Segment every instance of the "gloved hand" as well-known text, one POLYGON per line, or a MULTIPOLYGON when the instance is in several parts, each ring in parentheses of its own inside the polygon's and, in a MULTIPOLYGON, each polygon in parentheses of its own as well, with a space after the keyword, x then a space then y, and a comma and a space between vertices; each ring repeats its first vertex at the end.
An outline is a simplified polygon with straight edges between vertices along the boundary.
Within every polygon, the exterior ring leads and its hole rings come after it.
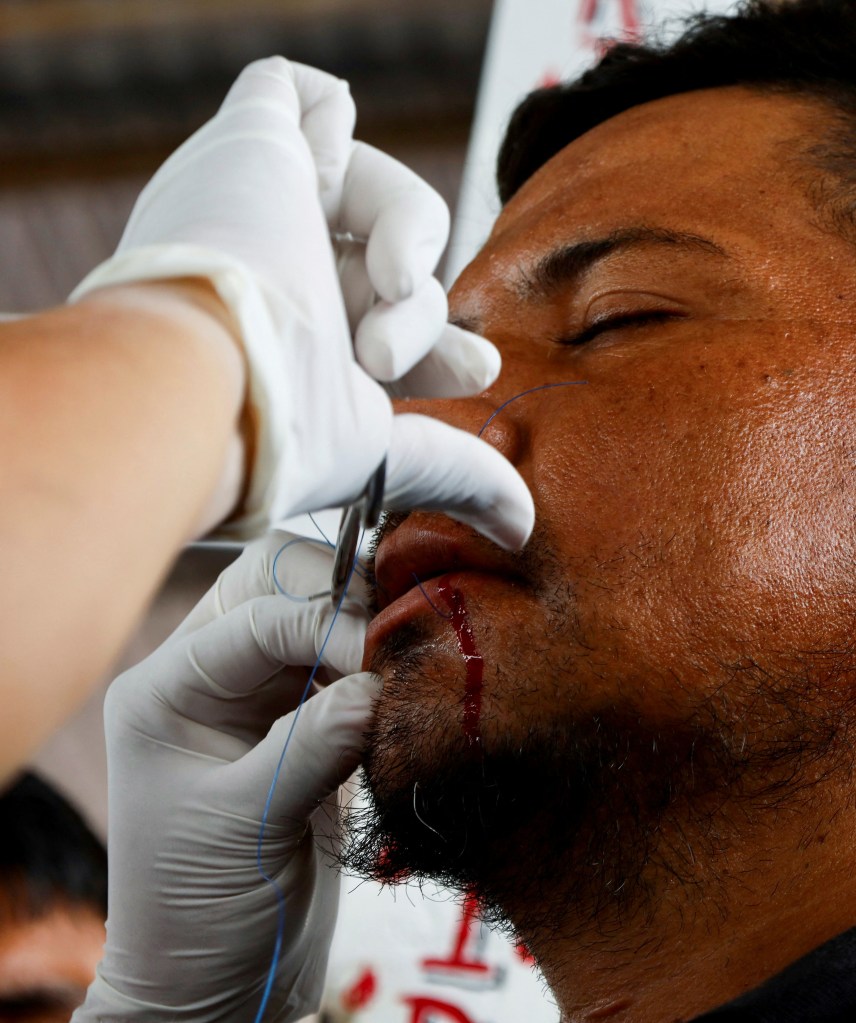
MULTIPOLYGON (((105 955, 83 1006, 73 1016, 75 1023, 186 1020, 196 1023, 252 1023, 262 998, 277 931, 277 899, 256 868, 257 845, 265 802, 302 691, 334 613, 328 598, 299 603, 275 594, 272 569, 275 554, 291 538, 278 532, 248 547, 170 639, 149 658, 118 678, 109 690, 105 710, 109 774, 109 907, 105 955)), ((328 860, 338 847, 337 787, 356 769, 376 687, 376 677, 363 672, 340 679, 310 698, 300 712, 271 801, 260 861, 284 894, 284 938, 265 1021, 296 1021, 318 1008, 338 901, 339 879, 328 860)), ((277 580, 288 593, 307 595, 329 587, 331 551, 308 543, 287 548, 277 562, 277 580)), ((336 677, 359 668, 367 615, 358 599, 346 599, 324 651, 323 662, 336 677)))
POLYGON ((499 374, 500 356, 489 342, 447 324, 446 295, 431 275, 448 236, 448 213, 440 197, 414 174, 384 154, 352 140, 354 109, 346 83, 314 70, 273 57, 248 66, 235 83, 218 113, 166 161, 140 196, 115 255, 85 279, 71 299, 110 284, 184 276, 209 277, 239 329, 249 365, 249 396, 258 432, 244 513, 235 525, 246 532, 297 512, 347 503, 356 498, 383 457, 387 455, 387 508, 441 508, 507 547, 521 547, 531 531, 535 511, 528 490, 516 471, 489 445, 423 416, 394 421, 389 398, 377 381, 399 380, 395 394, 446 397, 479 393, 499 374), (341 243, 337 270, 330 233, 356 237, 341 243), (375 292, 381 299, 366 310, 375 292))

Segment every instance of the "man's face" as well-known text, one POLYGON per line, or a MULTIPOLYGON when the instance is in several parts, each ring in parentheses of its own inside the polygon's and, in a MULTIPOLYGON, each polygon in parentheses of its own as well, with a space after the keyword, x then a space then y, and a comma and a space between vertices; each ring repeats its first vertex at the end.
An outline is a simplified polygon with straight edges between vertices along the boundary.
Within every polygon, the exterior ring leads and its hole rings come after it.
MULTIPOLYGON (((629 110, 574 141, 527 183, 504 210, 486 246, 460 277, 451 294, 452 316, 491 339, 501 350, 504 368, 496 385, 478 399, 408 403, 405 410, 429 413, 476 432, 503 401, 543 384, 585 383, 539 390, 512 402, 483 434, 508 455, 531 487, 537 510, 536 533, 524 554, 508 557, 446 517, 414 513, 385 534, 376 557, 381 613, 370 628, 367 656, 386 678, 368 771, 381 805, 399 806, 389 827, 404 830, 408 811, 415 835, 387 836, 403 867, 420 845, 436 845, 434 860, 410 865, 438 873, 465 848, 497 857, 495 841, 477 849, 473 805, 456 810, 450 785, 502 787, 521 777, 518 801, 532 796, 517 830, 555 839, 550 805, 571 822, 563 839, 583 865, 605 857, 594 838, 628 813, 645 832, 648 855, 671 807, 760 788, 747 780, 754 769, 766 776, 786 748, 829 741, 836 679, 851 663, 856 446, 856 249, 825 226, 806 194, 805 180, 817 173, 798 159, 799 146, 822 109, 804 101, 732 88, 685 94, 629 110), (484 669, 478 703, 451 614, 454 591, 484 669), (443 778, 442 791, 428 796, 433 777, 443 778), (412 587, 415 572, 427 596, 412 587)), ((520 860, 518 835, 497 871, 511 879, 520 860)), ((515 835, 514 810, 505 803, 494 834, 515 835)), ((449 871, 461 883, 481 883, 477 865, 449 871)))
POLYGON ((93 981, 104 943, 105 931, 103 916, 92 907, 58 903, 36 918, 5 911, 6 892, 0 892, 0 1013, 1 1023, 65 1023, 83 1001, 87 987, 93 981))

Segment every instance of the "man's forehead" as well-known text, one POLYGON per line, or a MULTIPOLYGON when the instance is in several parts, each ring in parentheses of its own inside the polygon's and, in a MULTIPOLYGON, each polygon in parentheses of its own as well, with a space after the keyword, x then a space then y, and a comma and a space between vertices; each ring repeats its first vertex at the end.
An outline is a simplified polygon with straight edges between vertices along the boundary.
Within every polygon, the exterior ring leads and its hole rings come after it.
POLYGON ((768 189, 799 191, 794 172, 782 159, 783 153, 794 152, 807 127, 807 107, 817 116, 817 105, 812 101, 784 94, 764 94, 742 87, 727 87, 676 95, 635 107, 602 123, 569 144, 524 184, 501 213, 491 239, 524 234, 534 222, 549 217, 559 229, 575 225, 577 210, 590 219, 599 214, 613 221, 591 225, 592 236, 624 227, 619 218, 626 212, 629 224, 658 213, 678 212, 681 206, 701 218, 709 211, 720 222, 729 204, 729 196, 742 191, 756 195, 759 205, 773 207, 775 199, 768 189), (762 195, 757 191, 761 182, 769 187, 762 195))
MULTIPOLYGON (((453 295, 457 313, 469 322, 478 320, 483 288, 497 286, 520 297, 519 284, 563 252, 641 229, 682 238, 696 236, 737 257, 747 254, 756 262, 817 235, 817 216, 796 169, 805 134, 817 123, 818 102, 789 94, 765 94, 742 87, 730 87, 680 94, 635 107, 607 121, 572 142, 528 180, 504 208, 485 247, 461 277, 453 295)), ((834 244, 827 234, 822 244, 834 244)))
MULTIPOLYGON (((542 283, 554 269, 573 269, 580 255, 633 233, 659 237, 660 268, 667 276, 674 256, 710 275, 711 283, 740 276, 759 293, 785 295, 789 303, 818 316, 834 295, 856 295, 853 244, 840 233, 829 229, 812 198, 807 175, 822 174, 806 156, 824 125, 822 102, 789 94, 765 94, 738 86, 672 96, 625 111, 575 140, 535 174, 506 205, 483 249, 463 272, 450 295, 452 317, 477 331, 518 318, 528 282, 542 283)), ((561 273, 561 281, 572 286, 580 277, 561 273)))

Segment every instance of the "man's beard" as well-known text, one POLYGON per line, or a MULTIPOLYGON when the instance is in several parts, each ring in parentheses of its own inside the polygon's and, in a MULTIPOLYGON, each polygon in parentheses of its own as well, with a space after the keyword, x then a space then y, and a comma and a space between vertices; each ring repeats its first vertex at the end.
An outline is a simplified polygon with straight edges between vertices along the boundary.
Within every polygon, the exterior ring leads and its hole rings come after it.
MULTIPOLYGON (((758 816, 806 806, 819 780, 851 761, 845 723, 853 718, 850 695, 833 705, 829 685, 830 661, 816 654, 803 663, 776 657, 777 667, 747 659, 738 664, 710 666, 718 677, 701 692, 670 677, 668 685, 682 695, 675 707, 652 714, 644 699, 617 684, 610 698, 593 707, 572 651, 534 649, 530 667, 496 665, 508 694, 532 692, 532 671, 566 696, 549 715, 536 715, 519 726, 493 730, 491 741, 475 746, 450 721, 447 699, 419 699, 431 689, 433 632, 426 620, 418 618, 396 632, 374 658, 371 668, 384 676, 384 691, 368 741, 364 769, 370 795, 369 806, 349 814, 344 864, 352 873, 385 881, 430 880, 477 895, 487 920, 531 941, 576 927, 609 931, 639 914, 654 915, 664 880, 680 884, 687 898, 711 898, 724 848, 739 837, 741 823, 758 816)), ((570 593, 553 608, 558 620, 576 621, 570 593)), ((835 671, 854 675, 852 652, 834 654, 835 671)), ((585 641, 577 634, 568 646, 585 641)))

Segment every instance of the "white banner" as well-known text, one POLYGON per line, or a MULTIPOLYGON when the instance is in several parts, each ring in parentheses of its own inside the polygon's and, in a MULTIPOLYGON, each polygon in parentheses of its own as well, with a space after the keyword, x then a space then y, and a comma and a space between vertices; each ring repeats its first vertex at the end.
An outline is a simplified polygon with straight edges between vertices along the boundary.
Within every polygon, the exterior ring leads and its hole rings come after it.
POLYGON ((678 33, 683 17, 702 9, 722 14, 734 8, 734 0, 708 0, 702 3, 690 3, 685 0, 496 0, 486 53, 476 111, 446 267, 445 281, 449 286, 486 240, 500 207, 495 185, 495 159, 510 116, 520 101, 535 88, 577 76, 594 63, 606 40, 633 40, 655 28, 658 35, 668 40, 678 33))

